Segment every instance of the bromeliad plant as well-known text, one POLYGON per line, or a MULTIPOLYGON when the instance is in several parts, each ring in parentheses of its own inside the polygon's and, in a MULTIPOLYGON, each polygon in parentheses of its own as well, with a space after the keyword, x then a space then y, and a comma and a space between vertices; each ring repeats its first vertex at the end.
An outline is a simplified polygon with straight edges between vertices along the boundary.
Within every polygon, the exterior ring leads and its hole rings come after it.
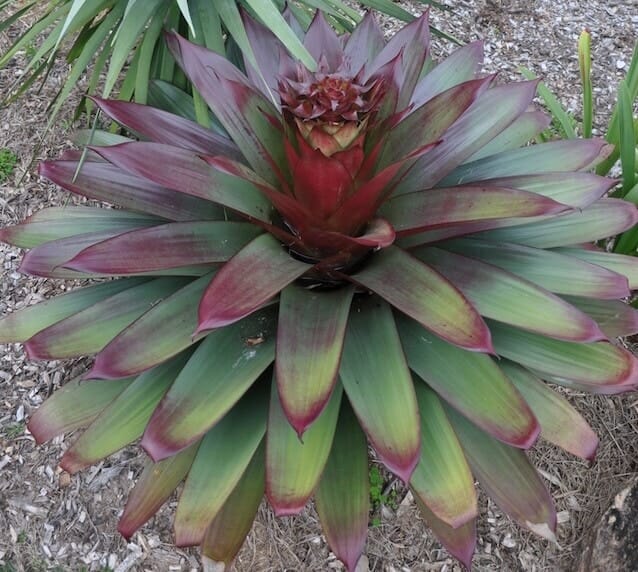
POLYGON ((622 301, 638 283, 638 260, 597 250, 591 243, 630 228, 638 219, 632 203, 603 197, 614 181, 587 172, 609 152, 599 140, 560 141, 523 146, 549 124, 545 115, 530 109, 537 82, 502 84, 476 73, 483 53, 479 43, 468 44, 434 67, 429 64, 427 14, 402 29, 386 43, 371 14, 347 37, 338 37, 319 14, 303 39, 318 66, 314 72, 290 57, 273 35, 248 17, 244 21, 259 67, 245 63, 246 74, 220 56, 171 33, 166 37, 172 53, 227 132, 227 138, 171 113, 131 103, 96 99, 98 107, 143 140, 91 147, 80 169, 79 151, 41 165, 41 174, 73 193, 118 205, 119 209, 82 206, 44 209, 21 224, 3 229, 1 239, 29 250, 21 263, 22 272, 52 278, 118 277, 12 313, 0 321, 1 341, 23 341, 31 358, 52 360, 97 353, 85 380, 68 382, 33 415, 28 426, 39 442, 81 427, 87 427, 65 453, 60 465, 73 474, 138 439, 150 458, 126 505, 118 530, 130 537, 185 480, 174 521, 177 545, 201 544, 204 555, 218 562, 232 562, 247 534, 264 492, 277 515, 297 514, 313 495, 329 545, 352 571, 363 549, 369 518, 368 444, 383 464, 410 485, 425 520, 448 550, 469 567, 475 543, 476 496, 473 475, 501 508, 521 525, 552 539, 557 521, 550 495, 524 452, 541 436, 579 457, 593 459, 598 439, 584 420, 548 383, 606 395, 634 389, 638 382, 638 361, 612 339, 638 330, 637 313, 622 301))

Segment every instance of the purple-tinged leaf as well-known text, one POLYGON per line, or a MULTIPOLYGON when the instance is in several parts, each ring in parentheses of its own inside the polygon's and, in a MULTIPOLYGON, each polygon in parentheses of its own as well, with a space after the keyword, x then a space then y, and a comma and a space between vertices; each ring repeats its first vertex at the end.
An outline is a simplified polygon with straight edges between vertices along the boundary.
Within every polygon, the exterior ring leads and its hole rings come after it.
MULTIPOLYGON (((69 473, 74 473, 93 464, 124 447, 140 437, 155 408, 175 379, 188 359, 190 352, 188 351, 140 375, 104 410, 100 414, 63 455, 60 466, 69 473)), ((106 381, 101 383, 111 383, 106 381)))
POLYGON ((316 493, 315 500, 321 524, 331 549, 345 565, 348 572, 353 572, 363 551, 368 528, 368 516, 370 508, 367 443, 365 437, 350 407, 344 402, 342 406, 331 452, 316 493))
POLYGON ((135 142, 94 149, 108 161, 133 174, 176 191, 208 200, 236 211, 243 215, 270 223, 270 206, 266 198, 252 185, 241 179, 223 173, 208 164, 194 152, 160 143, 135 142))
POLYGON ((156 271, 164 269, 225 262, 261 232, 259 228, 248 223, 215 221, 171 223, 125 233, 112 239, 108 239, 84 250, 63 266, 89 273, 119 275, 156 271))
POLYGON ((266 430, 267 414, 267 383, 259 383, 217 423, 211 428, 202 440, 180 497, 174 521, 175 541, 177 546, 192 546, 201 543, 209 525, 218 514, 242 477, 258 449, 266 430))
POLYGON ((0 343, 19 343, 24 342, 39 332, 68 317, 123 291, 143 283, 145 279, 137 278, 132 278, 107 282, 93 286, 78 289, 68 293, 28 306, 17 309, 0 319, 0 343))
POLYGON ((501 443, 483 432, 454 410, 447 408, 446 412, 455 429, 474 475, 487 493, 503 511, 523 526, 546 539, 555 541, 556 515, 552 499, 541 479, 523 451, 501 443))
POLYGON ((246 34, 254 56, 258 69, 253 66, 247 56, 243 58, 247 76, 254 86, 258 88, 266 98, 270 99, 274 97, 277 102, 279 101, 278 86, 278 79, 280 63, 280 58, 289 56, 282 47, 280 40, 273 34, 271 30, 248 15, 246 11, 242 10, 241 14, 246 34))
POLYGON ((421 248, 414 252, 417 257, 433 267, 449 280, 458 286, 461 291, 483 316, 551 337, 576 342, 588 342, 604 340, 605 336, 594 320, 558 297, 532 283, 494 266, 463 256, 435 248, 421 248))
POLYGON ((168 46, 178 63, 224 127, 247 161, 257 173, 271 183, 277 183, 277 169, 286 164, 281 129, 270 120, 278 115, 272 104, 259 93, 239 70, 223 56, 189 42, 174 32, 170 32, 166 36, 168 46))
POLYGON ((273 361, 275 354, 274 317, 270 309, 258 313, 230 327, 223 328, 209 334, 202 342, 179 374, 148 422, 141 445, 153 460, 157 461, 168 457, 190 445, 205 433, 233 407, 273 361))
POLYGON ((298 514, 304 507, 311 496, 320 478, 332 446, 342 395, 341 385, 335 388, 328 403, 311 427, 305 433, 302 440, 298 437, 296 430, 290 425, 279 400, 277 386, 272 383, 268 429, 266 440, 266 491, 268 499, 277 517, 298 514))
POLYGON ((444 141, 434 149, 419 159, 398 185, 396 193, 401 194, 429 188, 439 183, 443 186, 452 186, 459 183, 445 184, 440 181, 472 155, 504 130, 526 110, 535 95, 537 82, 521 82, 495 87, 488 90, 445 132, 444 141))
POLYGON ((522 397, 503 373, 493 359, 485 355, 469 352, 447 343, 426 331, 418 323, 399 316, 398 323, 402 343, 410 368, 420 377, 443 399, 483 430, 501 441, 520 448, 530 448, 537 439, 540 429, 536 420, 522 397))
POLYGON ((450 55, 419 80, 411 99, 411 103, 416 109, 437 95, 461 83, 475 79, 483 58, 483 42, 475 41, 459 48, 450 55))
POLYGON ((171 220, 181 221, 215 219, 223 218, 223 211, 219 206, 207 200, 166 188, 141 177, 129 173, 112 164, 101 161, 85 161, 76 179, 77 160, 44 161, 39 167, 39 174, 69 191, 86 197, 119 205, 127 209, 151 214, 171 220))
POLYGON ((415 386, 421 420, 421 430, 422 438, 420 459, 410 481, 410 486, 413 492, 437 517, 448 525, 457 528, 474 519, 477 515, 477 497, 473 478, 457 438, 447 418, 437 395, 422 382, 417 379, 415 386))
POLYGON ((196 280, 151 308, 140 318, 109 343, 97 356, 90 374, 95 378, 115 379, 141 372, 177 354, 194 343, 193 332, 197 323, 197 309, 200 298, 211 279, 212 272, 196 280))
POLYGON ((430 189, 396 196, 384 204, 380 211, 394 227, 399 236, 425 231, 450 224, 469 223, 485 220, 515 217, 527 217, 560 213, 570 209, 566 206, 542 195, 515 189, 493 186, 477 185, 459 187, 430 189))
POLYGON ((377 165, 379 170, 407 156, 416 149, 426 144, 438 141, 446 131, 472 104, 481 93, 485 91, 494 78, 490 77, 466 82, 455 86, 434 97, 421 107, 408 115, 392 128, 386 137, 383 151, 377 165))
POLYGON ((615 180, 588 173, 571 172, 567 173, 550 173, 535 175, 523 175, 493 179, 482 181, 480 185, 499 187, 507 187, 539 194, 574 208, 585 208, 604 196, 616 184, 615 180))
POLYGON ((265 487, 264 468, 264 448, 263 443, 257 450, 239 481, 207 528, 201 544, 201 550, 203 557, 212 560, 213 566, 222 564, 224 572, 239 552, 251 528, 263 496, 265 487))
POLYGON ((405 482, 408 482, 419 458, 420 448, 420 422, 412 378, 405 359, 390 307, 382 300, 374 296, 354 303, 349 319, 339 373, 346 393, 362 427, 383 463, 405 482), (387 390, 391 379, 392 389, 387 390))
POLYGON ((40 406, 30 418, 27 426, 38 444, 44 443, 58 436, 88 425, 136 379, 132 377, 105 382, 101 380, 83 380, 77 378, 67 383, 59 389, 40 406))
POLYGON ((132 228, 141 227, 157 224, 163 221, 152 216, 113 209, 78 206, 52 207, 43 209, 32 215, 19 224, 0 229, 0 240, 22 248, 33 248, 47 242, 90 232, 119 231, 125 232, 132 228))
POLYGON ((477 238, 482 238, 497 241, 511 242, 543 249, 591 242, 616 235, 634 226, 638 221, 638 210, 635 205, 624 200, 607 198, 599 200, 585 209, 537 221, 514 227, 485 231, 477 234, 477 238))
MULTIPOLYGON (((638 288, 638 259, 637 257, 581 248, 558 248, 553 252, 581 260, 590 264, 594 268, 598 266, 625 277, 631 290, 638 288)), ((614 297, 619 298, 629 296, 628 292, 614 297)), ((598 296, 590 295, 589 297, 600 297, 598 296)), ((585 294, 578 294, 582 296, 588 296, 585 294)))
POLYGON ((495 322, 490 322, 490 328, 493 334, 494 346, 498 354, 531 369, 559 378, 564 378, 592 386, 634 386, 638 380, 638 360, 625 349, 606 342, 582 344, 552 339, 495 322))
POLYGON ((325 58, 328 68, 325 72, 334 71, 339 67, 343 60, 344 56, 340 41, 334 30, 327 22, 321 10, 316 10, 314 17, 306 33, 304 40, 304 45, 315 60, 321 67, 321 60, 325 58))
POLYGON ((604 140, 588 139, 580 140, 554 141, 542 144, 525 147, 504 152, 460 165, 437 183, 441 186, 450 186, 499 177, 505 177, 522 175, 577 171, 584 170, 588 167, 598 158, 606 153, 607 144, 604 140))
POLYGON ((467 162, 472 162, 479 159, 521 147, 523 146, 551 125, 551 117, 547 114, 541 111, 531 111, 524 113, 502 132, 476 153, 468 158, 467 162))
POLYGON ((350 287, 344 287, 330 291, 320 292, 290 284, 281 293, 279 308, 279 321, 277 330, 276 377, 282 407, 288 420, 296 432, 301 436, 325 407, 335 386, 347 320, 354 289, 350 287))
POLYGON ((163 143, 208 155, 223 155, 241 161, 243 157, 234 143, 229 139, 201 126, 194 122, 174 114, 145 105, 118 100, 109 100, 93 97, 91 99, 111 118, 133 131, 154 142, 163 143))
POLYGON ((61 359, 98 353, 119 333, 147 311, 154 304, 188 284, 189 278, 166 277, 146 282, 109 297, 41 331, 29 339, 25 347, 30 359, 61 359))
POLYGON ((402 312, 415 319, 424 326, 449 342, 472 351, 487 352, 492 351, 489 330, 476 310, 458 289, 437 272, 405 252, 395 247, 390 247, 380 252, 376 253, 374 263, 350 277, 355 282, 376 293, 402 312))
POLYGON ((564 255, 562 250, 553 251, 506 243, 494 243, 489 241, 470 239, 461 239, 442 243, 442 247, 455 253, 474 258, 501 268, 554 293, 604 299, 617 299, 631 295, 626 278, 622 275, 607 269, 598 261, 615 256, 605 253, 590 263, 575 256, 581 252, 589 254, 589 251, 575 249, 564 255))
POLYGON ((599 441, 595 433, 583 418, 569 403, 566 399, 549 388, 544 382, 522 367, 504 359, 500 365, 504 372, 522 394, 537 418, 541 427, 541 437, 573 454, 586 460, 593 461, 599 441))
POLYGON ((587 298, 568 296, 562 296, 568 303, 576 307, 594 319, 608 338, 622 337, 638 333, 638 311, 626 302, 618 300, 600 300, 587 298))
POLYGON ((136 531, 148 521, 171 496, 175 490, 188 473, 198 449, 199 443, 197 443, 172 457, 156 463, 147 458, 143 470, 129 496, 123 513, 118 523, 118 532, 127 539, 131 538, 136 531))
POLYGON ((278 294, 284 288, 313 267, 293 258, 284 249, 280 243, 270 235, 265 234, 252 241, 228 262, 215 277, 204 293, 199 308, 199 322, 195 333, 199 333, 231 324, 248 315, 278 294))
POLYGON ((421 514, 427 525, 432 531, 435 536, 448 552, 465 566, 466 570, 471 570, 471 561, 476 548, 477 535, 476 534, 476 519, 473 519, 466 523, 456 528, 454 528, 440 519, 419 499, 418 495, 413 493, 417 505, 421 514))
POLYGON ((378 24, 372 11, 367 11, 360 23, 356 27, 347 40, 344 49, 344 64, 353 76, 357 74, 364 66, 373 61, 383 48, 385 44, 383 34, 378 24))

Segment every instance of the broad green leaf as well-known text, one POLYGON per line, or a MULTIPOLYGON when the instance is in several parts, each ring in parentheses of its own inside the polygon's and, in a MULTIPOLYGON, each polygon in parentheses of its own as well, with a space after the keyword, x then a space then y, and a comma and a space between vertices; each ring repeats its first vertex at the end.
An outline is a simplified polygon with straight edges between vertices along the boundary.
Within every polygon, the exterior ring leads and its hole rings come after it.
POLYGON ((143 283, 145 279, 137 278, 130 278, 122 280, 111 281, 96 285, 78 289, 63 295, 58 296, 45 301, 18 309, 0 319, 0 343, 11 343, 24 342, 40 331, 99 302, 119 293, 143 283))
POLYGON ((165 277, 143 283, 107 298, 39 332, 27 342, 26 349, 31 359, 60 359, 97 353, 118 334, 155 304, 188 284, 190 280, 186 278, 165 277))
POLYGON ((276 384, 272 383, 267 437, 266 460, 266 488, 268 499, 277 516, 298 514, 304 507, 312 494, 320 478, 332 446, 342 395, 342 386, 337 386, 325 408, 301 439, 288 421, 280 402, 276 384))
POLYGON ((201 546, 202 557, 212 560, 214 566, 220 564, 224 564, 224 570, 232 563, 242 546, 251 528, 264 494, 265 486, 264 471, 264 446, 262 441, 262 445, 258 448, 251 461, 238 483, 206 530, 201 546))
POLYGON ((528 448, 535 442, 539 432, 539 427, 531 411, 521 396, 491 357, 464 350, 447 343, 428 332, 415 322, 399 316, 398 323, 402 343, 410 368, 430 386, 438 395, 484 430, 496 438, 517 447, 528 448))
POLYGON ((368 528, 368 517, 370 505, 367 442, 358 422, 350 407, 344 401, 342 405, 334 441, 328 460, 316 493, 315 501, 322 527, 332 550, 345 564, 348 571, 353 572, 363 551, 368 528))
MULTIPOLYGON (((580 259, 593 265, 602 267, 613 272, 626 277, 631 290, 638 288, 638 259, 633 256, 611 253, 605 251, 575 248, 557 248, 554 252, 580 259)), ((613 297, 618 298, 625 297, 629 295, 625 289, 623 294, 613 297)), ((588 297, 602 297, 602 296, 590 296, 588 297)), ((579 294, 582 296, 588 296, 585 294, 579 294)))
POLYGON ((343 287, 335 290, 319 292, 291 284, 281 292, 279 307, 279 320, 277 334, 276 378, 282 407, 292 427, 301 435, 310 426, 325 407, 335 386, 347 320, 354 291, 354 287, 343 287))
POLYGON ((600 327, 603 332, 610 338, 621 337, 633 334, 638 333, 638 311, 626 302, 619 300, 599 300, 588 298, 566 296, 562 296, 566 301, 579 309, 593 318, 600 327))
POLYGON ((584 459, 593 461, 598 444, 598 438, 592 429, 583 418, 569 403, 566 399, 551 389, 541 380, 527 370, 516 364, 503 359, 501 366, 504 372, 519 390, 534 413, 541 427, 541 436, 550 442, 584 459))
POLYGON ((410 480, 410 486, 413 492, 437 517, 448 525, 457 528, 474 519, 477 515, 477 497, 472 476, 457 438, 447 418, 437 395, 422 382, 417 379, 415 387, 421 420, 421 454, 419 462, 410 480))
POLYGON ((28 428, 35 438, 37 443, 43 443, 57 436, 88 425, 122 393, 136 379, 132 377, 105 382, 101 380, 85 380, 77 378, 67 383, 44 402, 31 416, 28 423, 28 428))
MULTIPOLYGON (((140 375, 100 414, 63 455, 60 466, 70 473, 74 473, 112 454, 141 436, 152 413, 185 364, 191 352, 183 352, 182 354, 151 370, 140 375)), ((111 383, 109 380, 101 383, 111 383)))
POLYGON ((218 514, 233 491, 253 458, 266 431, 267 413, 267 398, 268 384, 262 382, 255 387, 216 424, 208 432, 201 443, 181 494, 174 521, 176 545, 181 546, 191 546, 201 543, 209 525, 218 514))
POLYGON ((143 472, 138 479, 134 488, 129 494, 124 511, 118 523, 118 532, 128 539, 144 524, 148 521, 171 496, 179 484, 186 476, 191 466, 198 449, 199 442, 171 457, 157 463, 148 459, 145 464, 143 472))
POLYGON ((386 466, 407 483, 417 463, 420 450, 420 426, 417 403, 412 380, 403 352, 390 307, 377 296, 355 302, 348 323, 340 369, 340 375, 347 396, 361 424, 377 453, 386 466))
POLYGON ((521 524, 544 538, 555 541, 556 515, 552 499, 541 479, 523 451, 504 444, 494 439, 479 429, 462 416, 448 407, 446 411, 458 436, 473 473, 485 491, 505 513, 521 524))
POLYGON ((149 455, 156 461, 167 457, 186 447, 202 435, 228 412, 273 361, 275 344, 273 328, 275 324, 273 312, 269 309, 257 313, 232 326, 221 328, 209 334, 202 342, 177 378, 150 420, 141 444, 149 455))

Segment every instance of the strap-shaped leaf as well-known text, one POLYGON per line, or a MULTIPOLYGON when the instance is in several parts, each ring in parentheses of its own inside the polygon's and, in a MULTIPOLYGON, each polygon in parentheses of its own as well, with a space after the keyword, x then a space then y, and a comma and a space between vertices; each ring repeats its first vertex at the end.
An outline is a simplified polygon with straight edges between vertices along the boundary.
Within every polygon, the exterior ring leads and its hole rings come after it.
POLYGON ((437 395, 422 382, 417 379, 415 387, 421 419, 421 429, 422 439, 420 460, 410 480, 410 486, 413 492, 437 517, 448 525, 457 528, 474 519, 477 515, 477 497, 472 476, 457 438, 447 418, 437 395))
POLYGON ((363 551, 368 527, 368 515, 370 508, 367 445, 365 437, 350 407, 344 401, 342 405, 336 432, 330 455, 317 490, 315 500, 321 524, 330 546, 339 559, 344 562, 348 571, 353 572, 363 551))
POLYGON ((437 272, 405 252, 395 247, 390 247, 376 254, 374 262, 361 271, 351 276, 352 280, 373 291, 404 313, 418 321, 424 326, 451 343, 475 351, 492 351, 489 331, 477 311, 458 289, 437 272))
POLYGON ((308 264, 303 263, 291 257, 277 240, 269 234, 263 234, 249 243, 221 269, 204 293, 199 308, 199 321, 197 333, 231 324, 248 315, 275 296, 284 288, 311 268, 308 264))
POLYGON ((100 380, 84 380, 77 378, 67 383, 59 389, 37 409, 29 419, 28 428, 38 443, 43 443, 57 436, 88 425, 136 379, 131 377, 107 382, 100 380))
POLYGON ((193 332, 197 323, 197 309, 200 297, 211 279, 212 272, 191 283, 151 308, 140 318, 110 342, 97 356, 91 372, 92 376, 97 378, 114 379, 143 371, 177 354, 194 343, 193 332))
POLYGON ((442 247, 453 252, 478 259, 517 275, 536 284, 545 289, 555 293, 595 298, 614 299, 625 297, 630 294, 626 278, 614 268, 607 270, 602 263, 606 260, 613 262, 614 254, 600 256, 590 262, 586 260, 589 251, 572 249, 568 253, 562 250, 552 251, 509 243, 472 239, 458 239, 443 243, 442 247), (583 256, 577 256, 582 252, 583 256))
POLYGON ((264 467, 264 445, 262 441, 262 445, 258 448, 241 478, 215 517, 208 526, 201 544, 201 550, 203 557, 212 560, 214 566, 224 564, 224 571, 230 565, 240 550, 250 530, 263 497, 265 488, 264 467))
POLYGON ((91 306, 39 332, 27 342, 26 349, 30 358, 43 359, 60 359, 97 353, 121 331, 146 312, 154 304, 188 284, 189 279, 185 278, 166 277, 144 283, 114 295, 91 306))
POLYGON ((465 351, 447 343, 428 332, 415 322, 404 317, 398 317, 399 330, 410 368, 420 376, 442 398, 492 436, 516 447, 528 448, 535 442, 540 430, 536 420, 522 397, 492 359, 488 356, 465 351))
POLYGON ((459 288, 483 316, 548 336, 569 341, 586 342, 604 340, 605 336, 594 320, 562 299, 515 275, 488 264, 436 248, 420 248, 415 253, 418 257, 434 267, 459 288))
POLYGON ((372 11, 367 11, 363 18, 348 38, 344 48, 344 64, 349 67, 350 71, 355 75, 365 65, 373 61, 385 45, 383 34, 376 20, 372 11))
POLYGON ((304 507, 317 485, 331 449, 341 402, 342 390, 341 385, 336 388, 325 408, 313 424, 304 434, 302 441, 287 419, 279 399, 276 383, 272 385, 267 440, 266 467, 266 489, 268 498, 277 516, 298 514, 304 507))
POLYGON ((217 221, 200 221, 163 224, 147 229, 128 232, 112 239, 108 239, 84 250, 67 263, 64 267, 101 274, 126 275, 132 273, 150 272, 193 265, 213 264, 226 261, 234 255, 251 240, 262 232, 258 227, 249 223, 217 221))
POLYGON ((476 531, 476 519, 473 519, 458 527, 454 528, 437 517, 420 499, 418 495, 414 494, 415 501, 423 518, 436 537, 450 554, 464 564, 467 570, 471 570, 471 565, 472 557, 475 551, 477 538, 476 531))
MULTIPOLYGON (((91 424, 65 453, 59 465, 69 472, 74 473, 117 451, 141 436, 155 408, 171 385, 188 359, 190 352, 184 352, 171 360, 137 377, 91 424)), ((106 381, 101 383, 111 383, 106 381)))
POLYGON ((144 524, 149 520, 170 497, 187 474, 191 466, 198 449, 199 442, 171 457, 157 463, 147 459, 142 473, 133 489, 130 493, 123 513, 118 523, 118 532, 128 539, 144 524))
POLYGON ((420 423, 413 383, 403 352, 390 307, 376 296, 356 302, 351 312, 346 335, 340 369, 341 380, 349 400, 361 424, 373 446, 386 466, 407 483, 418 461, 420 449, 420 423))
POLYGON ((347 320, 354 288, 346 287, 320 293, 294 285, 289 285, 282 291, 279 306, 279 320, 277 332, 276 378, 282 407, 289 422, 298 434, 302 435, 324 409, 335 386, 347 320))
POLYGON ((541 380, 523 367, 503 359, 501 366, 504 372, 522 394, 537 418, 541 427, 541 436, 552 443, 584 459, 592 461, 595 455, 598 444, 598 438, 592 429, 583 418, 569 403, 565 398, 552 390, 541 380))
POLYGON ((201 543, 207 528, 220 511, 247 468, 265 434, 267 417, 267 393, 269 388, 267 383, 259 383, 207 433, 201 443, 180 497, 175 517, 175 538, 177 546, 191 546, 201 543))
POLYGON ((124 280, 111 281, 96 285, 78 289, 36 304, 18 309, 0 319, 0 343, 11 343, 24 342, 39 332, 64 319, 88 308, 121 292, 144 283, 146 279, 140 278, 129 278, 124 280))
MULTIPOLYGON (((554 252, 577 258, 596 266, 599 266, 626 277, 628 281, 630 290, 638 288, 638 260, 635 256, 630 256, 591 249, 569 248, 557 248, 554 252)), ((626 297, 626 294, 624 294, 616 298, 626 297)), ((579 294, 583 297, 587 294, 579 294)), ((601 297, 599 296, 590 296, 593 297, 601 297)))
POLYGON ((620 337, 638 333, 638 311, 628 304, 623 301, 617 300, 599 300, 588 298, 563 296, 567 302, 576 307, 593 318, 603 331, 609 338, 620 337))
POLYGON ((494 439, 479 429, 454 410, 447 408, 447 414, 458 436, 474 474, 483 488, 502 510, 519 523, 542 537, 555 541, 556 515, 552 499, 541 479, 523 451, 504 444, 494 439))
POLYGON ((147 213, 178 221, 218 219, 223 215, 222 209, 217 205, 207 200, 163 187, 148 180, 127 172, 112 164, 100 161, 85 161, 76 177, 78 161, 72 160, 43 161, 39 167, 40 175, 74 193, 98 200, 112 203, 134 211, 147 213))
POLYGON ((552 339, 496 322, 490 322, 495 348, 498 354, 535 370, 554 376, 568 379, 594 386, 603 386, 634 385, 638 378, 636 358, 626 350, 606 342, 582 344, 552 339))
POLYGON ((497 241, 512 242, 538 248, 551 248, 591 242, 615 235, 634 226, 638 221, 638 210, 635 205, 626 201, 608 198, 600 200, 585 209, 518 226, 487 231, 478 233, 477 237, 497 241))
POLYGON ((148 423, 142 442, 144 449, 156 461, 167 457, 186 447, 202 435, 229 411, 274 360, 274 317, 272 311, 264 310, 230 327, 223 328, 211 333, 202 342, 177 378, 148 423))

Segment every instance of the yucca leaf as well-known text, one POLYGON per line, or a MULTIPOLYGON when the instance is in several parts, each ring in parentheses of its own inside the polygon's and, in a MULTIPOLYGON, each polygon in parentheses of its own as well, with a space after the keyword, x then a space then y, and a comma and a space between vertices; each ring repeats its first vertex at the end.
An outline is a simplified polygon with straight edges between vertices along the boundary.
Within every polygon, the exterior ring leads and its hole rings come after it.
POLYGON ((322 526, 332 550, 346 565, 347 570, 354 572, 357 563, 363 551, 368 527, 368 515, 370 507, 367 446, 365 437, 350 406, 344 401, 342 405, 334 441, 315 497, 317 510, 322 526))
POLYGON ((177 354, 194 343, 192 335, 197 323, 197 308, 199 299, 214 273, 210 273, 196 280, 151 308, 148 312, 125 330, 106 346, 96 358, 91 374, 97 378, 114 379, 141 372, 177 354))
POLYGON ((541 427, 541 436, 552 443, 584 459, 593 461, 598 444, 598 438, 591 428, 582 417, 569 403, 566 399, 550 389, 547 385, 528 371, 516 364, 503 359, 500 366, 524 397, 538 420, 541 427))
POLYGON ((350 315, 339 372, 347 396, 362 426, 375 450, 386 466, 407 483, 418 461, 420 449, 420 426, 417 403, 412 380, 403 352, 390 307, 377 297, 370 297, 354 304, 350 315), (390 381, 393 385, 393 392, 383 390, 390 381))
POLYGON ((276 384, 272 383, 268 428, 266 440, 266 491, 268 499, 277 516, 298 514, 304 507, 314 490, 320 478, 332 446, 343 391, 340 385, 335 388, 330 399, 311 427, 305 432, 301 440, 296 431, 290 424, 281 405, 276 384))
POLYGON ((184 352, 178 356, 140 375, 100 414, 63 455, 60 465, 68 472, 74 473, 117 451, 141 436, 155 408, 175 379, 188 359, 190 352, 184 352))
POLYGON ((528 448, 535 442, 539 432, 539 427, 529 407, 492 359, 488 356, 466 351, 447 343, 426 331, 414 321, 399 316, 398 323, 401 340, 410 368, 432 388, 437 394, 483 430, 502 441, 517 447, 528 448))
POLYGON ((448 525, 457 528, 474 519, 477 515, 477 497, 472 476, 457 438, 435 393, 419 380, 415 380, 415 389, 419 406, 422 439, 420 460, 410 480, 411 490, 436 516, 448 525))
POLYGON ((179 499, 174 523, 176 544, 180 546, 189 546, 201 543, 208 527, 221 510, 240 480, 258 449, 266 430, 268 384, 262 380, 206 434, 201 443, 179 499))
POLYGON ((375 264, 368 267, 352 276, 353 280, 376 293, 402 312, 413 318, 430 330, 452 343, 474 351, 491 351, 489 332, 477 311, 457 289, 437 272, 410 255, 395 247, 390 247, 377 254, 375 264))
POLYGON ((266 310, 255 314, 231 327, 223 328, 211 333, 203 340, 178 376, 148 423, 141 445, 154 461, 161 460, 189 446, 224 416, 240 399, 272 362, 274 358, 274 334, 271 330, 274 320, 272 310, 266 310), (260 342, 251 344, 250 340, 256 340, 262 338, 260 342))
POLYGON ((311 290, 292 284, 283 289, 280 297, 277 339, 276 378, 282 407, 289 422, 298 434, 302 435, 324 409, 336 384, 345 331, 354 288, 346 287, 319 294, 311 290))
POLYGON ((46 442, 58 436, 88 425, 134 381, 134 377, 108 381, 107 384, 100 380, 86 380, 78 378, 68 382, 58 390, 37 409, 29 419, 28 428, 38 443, 46 442))
POLYGON ((143 471, 129 495, 124 511, 118 523, 118 532, 128 539, 144 524, 148 521, 171 496, 179 484, 186 476, 191 466, 200 444, 196 443, 172 457, 156 463, 147 458, 143 471))

